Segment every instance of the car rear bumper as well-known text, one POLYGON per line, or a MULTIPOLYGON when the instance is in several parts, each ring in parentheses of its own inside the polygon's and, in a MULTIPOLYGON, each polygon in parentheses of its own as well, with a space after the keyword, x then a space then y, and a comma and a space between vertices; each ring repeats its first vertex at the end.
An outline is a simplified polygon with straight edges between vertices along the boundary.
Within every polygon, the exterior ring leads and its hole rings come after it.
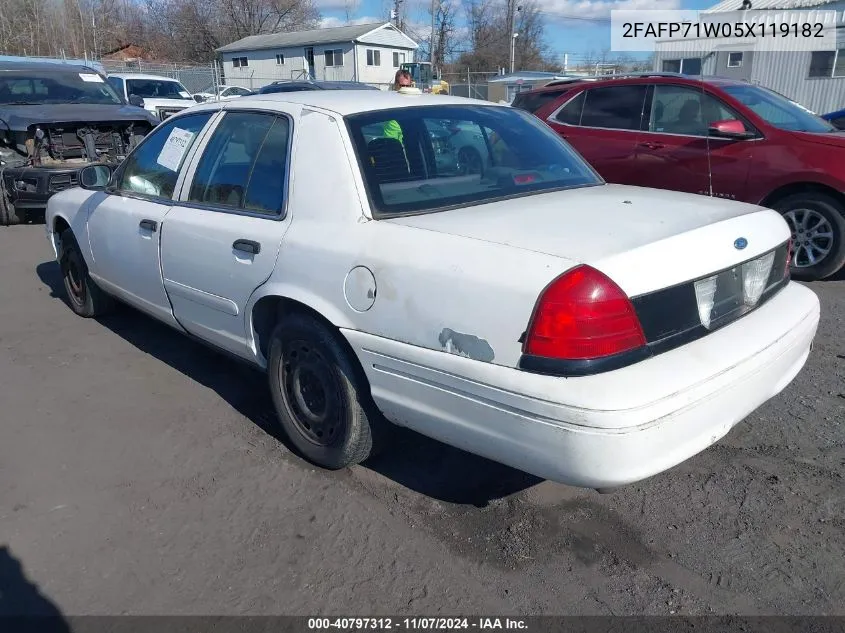
POLYGON ((791 283, 765 305, 728 326, 686 346, 618 371, 573 379, 537 375, 375 337, 355 331, 343 331, 360 358, 369 379, 375 401, 389 419, 447 443, 550 480, 585 487, 613 487, 638 481, 669 469, 707 448, 770 398, 782 391, 794 378, 806 362, 819 321, 819 301, 814 293, 802 285, 791 283))

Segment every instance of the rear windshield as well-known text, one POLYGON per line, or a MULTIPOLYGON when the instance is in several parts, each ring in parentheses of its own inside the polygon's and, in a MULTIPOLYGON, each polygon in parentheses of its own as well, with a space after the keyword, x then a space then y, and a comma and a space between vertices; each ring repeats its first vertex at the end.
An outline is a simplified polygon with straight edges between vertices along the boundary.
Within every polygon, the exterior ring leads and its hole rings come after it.
POLYGON ((534 93, 530 92, 517 94, 511 106, 532 113, 536 113, 539 109, 557 98, 567 90, 561 90, 559 91, 547 91, 534 93))
POLYGON ((346 118, 373 209, 378 214, 420 213, 483 203, 505 198, 518 197, 547 191, 603 184, 601 178, 573 149, 533 116, 512 108, 478 105, 433 105, 367 112, 346 118))

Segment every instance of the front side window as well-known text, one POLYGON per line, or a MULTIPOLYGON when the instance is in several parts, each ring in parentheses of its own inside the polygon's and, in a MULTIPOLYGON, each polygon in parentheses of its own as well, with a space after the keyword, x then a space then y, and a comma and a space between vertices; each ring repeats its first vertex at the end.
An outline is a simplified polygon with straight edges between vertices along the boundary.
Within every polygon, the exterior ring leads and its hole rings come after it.
POLYGON ((170 80, 148 79, 126 79, 128 95, 135 95, 147 99, 169 99, 192 100, 190 94, 179 82, 170 80))
POLYGON ((722 86, 725 92, 743 104, 772 126, 785 130, 822 133, 836 131, 830 123, 810 112, 796 103, 770 90, 757 86, 742 84, 722 86))
POLYGON ((580 125, 585 127, 604 128, 627 130, 639 130, 647 89, 645 84, 635 85, 606 87, 587 90, 582 112, 580 125))
POLYGON ((123 96, 125 95, 124 88, 124 80, 119 77, 108 77, 107 80, 108 82, 117 93, 118 95, 123 96))
POLYGON ((708 136, 710 124, 716 121, 740 118, 717 100, 703 91, 675 85, 657 85, 654 90, 648 130, 652 132, 698 136, 708 136))
POLYGON ((288 143, 290 128, 287 117, 266 114, 243 112, 229 112, 217 127, 201 157, 190 189, 189 200, 193 202, 277 216, 281 212, 284 199, 284 186, 287 167, 288 143))
POLYGON ((163 122, 146 137, 143 142, 122 164, 118 175, 116 188, 118 192, 139 194, 156 197, 171 198, 178 178, 178 174, 190 149, 196 140, 197 136, 215 112, 204 112, 179 117, 163 122))
POLYGON ((583 159, 546 126, 534 117, 520 110, 493 106, 452 106, 437 105, 402 108, 358 114, 346 119, 374 211, 378 214, 418 213, 477 204, 560 189, 595 185, 603 182, 583 159))

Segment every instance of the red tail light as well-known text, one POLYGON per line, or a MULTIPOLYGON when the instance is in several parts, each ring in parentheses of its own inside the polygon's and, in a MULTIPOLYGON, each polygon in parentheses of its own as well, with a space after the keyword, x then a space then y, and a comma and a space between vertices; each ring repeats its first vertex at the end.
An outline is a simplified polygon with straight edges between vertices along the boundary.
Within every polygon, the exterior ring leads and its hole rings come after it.
POLYGON ((524 344, 525 354, 550 358, 577 360, 602 358, 635 349, 646 345, 646 339, 632 303, 625 293, 606 275, 588 266, 578 266, 555 279, 545 290, 538 301, 524 344))

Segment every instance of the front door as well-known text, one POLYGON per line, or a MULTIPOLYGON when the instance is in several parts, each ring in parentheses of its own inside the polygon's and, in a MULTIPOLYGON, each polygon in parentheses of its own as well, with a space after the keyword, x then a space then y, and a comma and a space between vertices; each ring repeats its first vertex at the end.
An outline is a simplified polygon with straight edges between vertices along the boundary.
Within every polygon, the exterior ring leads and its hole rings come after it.
POLYGON ((172 197, 177 183, 179 170, 201 131, 215 113, 205 112, 163 123, 151 132, 118 169, 114 188, 97 194, 90 207, 88 221, 89 236, 94 262, 91 275, 108 290, 127 302, 168 322, 173 323, 170 305, 162 284, 159 251, 163 221, 173 205, 172 197))
POLYGON ((740 118, 715 98, 703 90, 679 85, 655 85, 647 112, 648 124, 638 139, 636 147, 636 160, 632 168, 639 185, 707 195, 712 195, 732 199, 741 199, 745 191, 750 161, 748 141, 710 137, 709 125, 715 121, 740 118))
POLYGON ((229 109, 218 123, 205 145, 193 160, 177 206, 168 215, 161 241, 162 275, 175 317, 185 329, 221 348, 247 358, 251 357, 247 345, 245 308, 251 295, 272 273, 283 237, 289 225, 286 216, 291 120, 286 114, 229 109))
POLYGON ((647 84, 633 84, 598 88, 581 91, 549 117, 548 123, 557 133, 575 147, 607 182, 620 184, 639 184, 632 176, 632 163, 635 145, 641 128, 643 108, 646 100, 647 84))
POLYGON ((307 47, 304 49, 306 62, 308 69, 308 74, 310 79, 316 79, 314 51, 313 47, 307 47))

